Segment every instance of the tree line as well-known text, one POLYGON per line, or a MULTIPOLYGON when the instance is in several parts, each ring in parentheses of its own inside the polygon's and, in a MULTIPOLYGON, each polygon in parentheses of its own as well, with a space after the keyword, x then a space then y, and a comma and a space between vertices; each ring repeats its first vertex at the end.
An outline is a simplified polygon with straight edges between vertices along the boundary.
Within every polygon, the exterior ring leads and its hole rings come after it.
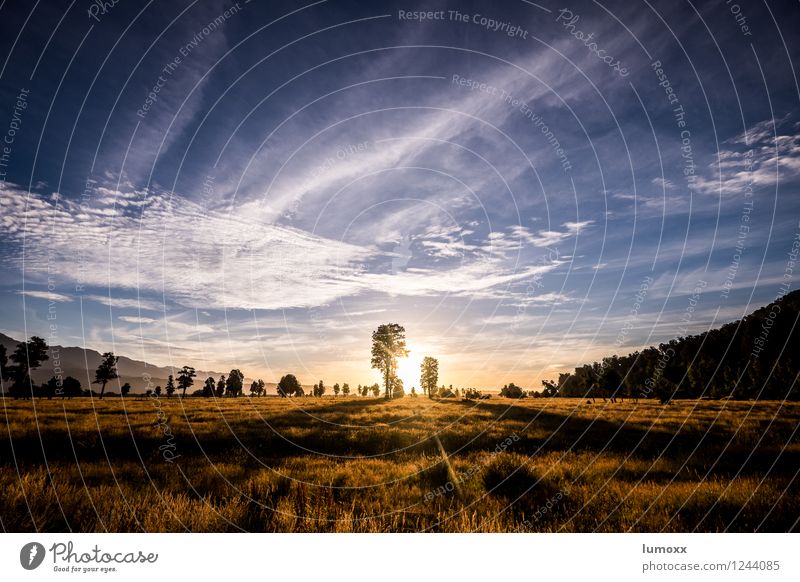
POLYGON ((800 388, 797 383, 800 366, 800 333, 797 328, 800 311, 800 291, 795 291, 739 320, 700 334, 682 337, 623 356, 613 355, 600 361, 576 367, 573 373, 561 373, 557 382, 543 381, 544 396, 620 399, 656 398, 663 403, 679 398, 710 398, 800 400, 800 388))

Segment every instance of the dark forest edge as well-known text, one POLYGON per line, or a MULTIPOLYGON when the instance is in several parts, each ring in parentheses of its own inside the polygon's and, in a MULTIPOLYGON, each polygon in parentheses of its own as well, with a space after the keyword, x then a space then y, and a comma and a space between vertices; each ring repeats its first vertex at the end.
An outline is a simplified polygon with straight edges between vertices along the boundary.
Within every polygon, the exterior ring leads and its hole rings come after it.
MULTIPOLYGON (((542 391, 527 391, 511 382, 500 389, 500 396, 509 398, 556 397, 602 399, 614 402, 618 399, 655 399, 665 404, 675 399, 800 400, 800 388, 797 384, 800 353, 797 324, 800 313, 800 291, 794 291, 741 319, 701 334, 681 337, 622 356, 614 355, 575 368, 574 372, 560 374, 557 382, 544 380, 542 391)), ((113 392, 105 393, 107 383, 119 377, 116 368, 118 357, 110 352, 103 353, 92 384, 100 385, 100 392, 84 389, 76 377, 55 375, 48 382, 36 384, 30 374, 49 358, 47 342, 34 335, 28 342, 20 342, 10 356, 0 344, 0 369, 5 395, 15 398, 60 398, 118 396, 113 392)), ((172 396, 218 398, 243 396, 245 375, 237 368, 217 379, 208 376, 200 389, 186 393, 194 384, 195 368, 185 366, 168 377, 165 387, 155 386, 144 391, 146 397, 172 396)), ((407 396, 402 382, 396 375, 397 359, 406 356, 405 329, 397 323, 380 325, 372 337, 372 367, 380 371, 384 381, 384 398, 391 399, 407 396)), ((420 375, 422 394, 431 398, 487 399, 492 396, 475 389, 438 386, 438 359, 428 356, 423 359, 420 375)), ((276 395, 280 397, 324 396, 328 390, 322 379, 307 393, 293 374, 285 374, 276 385, 276 395)), ((333 396, 379 397, 381 388, 377 383, 350 388, 348 383, 332 385, 333 396)), ((259 379, 253 381, 249 388, 250 396, 266 396, 265 382, 259 379)), ((121 396, 128 396, 132 391, 129 383, 120 386, 121 396)), ((409 396, 419 396, 413 386, 409 396)))

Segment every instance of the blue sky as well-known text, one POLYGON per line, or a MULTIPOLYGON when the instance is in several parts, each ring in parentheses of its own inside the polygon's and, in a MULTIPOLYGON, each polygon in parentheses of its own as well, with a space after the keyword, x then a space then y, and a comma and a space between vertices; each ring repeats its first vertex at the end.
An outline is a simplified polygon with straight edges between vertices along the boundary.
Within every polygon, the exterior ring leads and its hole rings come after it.
POLYGON ((321 378, 354 384, 378 379, 369 368, 370 332, 381 322, 400 322, 406 327, 413 355, 402 370, 408 385, 423 354, 440 357, 443 382, 491 388, 510 381, 532 387, 577 364, 670 339, 685 328, 694 333, 734 320, 775 299, 786 280, 794 287, 787 256, 800 229, 800 125, 796 69, 798 10, 786 4, 678 3, 384 2, 151 2, 145 6, 123 0, 103 12, 89 4, 5 2, 0 9, 0 129, 6 144, 0 194, 3 279, 0 285, 0 331, 19 338, 39 333, 59 343, 115 352, 159 364, 225 370, 235 367, 272 381, 290 370, 306 383, 321 378))

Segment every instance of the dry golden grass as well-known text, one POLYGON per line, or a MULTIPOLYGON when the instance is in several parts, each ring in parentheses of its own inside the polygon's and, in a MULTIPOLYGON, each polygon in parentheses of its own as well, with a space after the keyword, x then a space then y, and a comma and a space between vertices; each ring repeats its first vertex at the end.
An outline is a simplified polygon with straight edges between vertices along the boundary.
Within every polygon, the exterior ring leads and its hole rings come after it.
POLYGON ((411 398, 390 402, 352 397, 347 399, 144 399, 3 401, 7 429, 0 436, 0 526, 7 531, 325 531, 337 532, 464 531, 789 531, 798 529, 799 404, 682 401, 668 407, 649 402, 588 403, 569 399, 465 402, 411 398))

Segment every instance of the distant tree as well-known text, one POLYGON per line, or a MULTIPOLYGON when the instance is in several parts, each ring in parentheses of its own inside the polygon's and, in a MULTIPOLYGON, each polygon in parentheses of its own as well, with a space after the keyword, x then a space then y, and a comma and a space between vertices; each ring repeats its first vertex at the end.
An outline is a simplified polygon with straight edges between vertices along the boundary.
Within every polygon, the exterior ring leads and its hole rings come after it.
POLYGON ((52 399, 52 397, 61 392, 62 382, 61 380, 54 376, 46 383, 42 386, 41 390, 43 396, 47 397, 47 399, 52 399))
POLYGON ((428 395, 430 399, 433 398, 436 392, 436 386, 438 382, 438 359, 427 356, 423 360, 421 366, 421 373, 420 382, 423 393, 428 395))
MULTIPOLYGON (((148 388, 145 392, 145 396, 149 398, 153 393, 153 390, 149 389, 148 388)), ((158 388, 160 388, 159 386, 158 388)))
POLYGON ((278 395, 282 397, 295 396, 302 396, 304 393, 300 383, 293 374, 287 374, 282 377, 278 383, 277 388, 278 395))
POLYGON ((7 351, 5 345, 0 344, 0 381, 5 382, 7 378, 8 359, 7 355, 7 351))
POLYGON ((175 391, 175 386, 174 382, 173 375, 169 375, 168 378, 165 389, 167 396, 167 398, 171 398, 172 395, 175 391))
POLYGON ((469 400, 474 400, 481 399, 483 393, 474 388, 469 388, 464 390, 463 397, 469 400))
POLYGON ((122 397, 126 396, 130 393, 131 389, 131 385, 127 382, 126 382, 121 386, 120 390, 122 397))
POLYGON ((159 385, 157 385, 154 392, 156 397, 160 397, 160 396, 162 393, 162 387, 159 385))
POLYGON ((100 384, 101 386, 101 390, 99 398, 103 399, 104 392, 107 382, 118 377, 117 368, 116 368, 119 357, 115 356, 113 352, 107 352, 102 354, 102 360, 95 373, 95 379, 93 383, 100 384))
POLYGON ((205 381, 203 387, 203 396, 208 398, 213 397, 215 392, 216 386, 216 382, 213 377, 208 377, 205 381))
POLYGON ((378 397, 380 394, 380 386, 376 383, 374 383, 370 388, 372 392, 374 397, 378 397))
POLYGON ((68 376, 62 381, 61 392, 62 397, 65 397, 71 399, 72 397, 81 396, 81 382, 72 376, 68 376))
MULTIPOLYGON (((612 402, 616 402, 616 398, 622 383, 622 378, 615 365, 609 363, 602 370, 598 378, 599 395, 605 399, 610 398, 612 402)), ((615 355, 614 360, 617 359, 615 355)))
POLYGON ((226 385, 226 379, 224 375, 221 375, 217 383, 216 388, 216 396, 220 398, 224 396, 226 385))
POLYGON ((250 388, 250 392, 251 396, 257 396, 259 393, 259 386, 258 381, 255 380, 251 383, 250 388))
POLYGON ((318 384, 314 386, 313 393, 314 397, 321 397, 325 394, 326 388, 322 380, 320 380, 318 384))
POLYGON ((411 391, 410 393, 411 397, 417 397, 417 393, 415 387, 412 387, 411 391))
POLYGON ((356 389, 356 393, 358 396, 362 396, 366 395, 362 392, 362 385, 360 384, 358 384, 356 389))
POLYGON ((543 389, 542 393, 544 397, 555 397, 558 392, 558 387, 555 382, 546 380, 542 380, 543 389))
POLYGON ((405 395, 405 393, 402 379, 396 376, 393 376, 391 382, 392 380, 392 398, 396 399, 399 398, 403 398, 405 395))
POLYGON ((348 383, 343 383, 342 388, 342 393, 344 397, 347 397, 350 393, 350 388, 348 383))
POLYGON ((525 395, 522 389, 513 383, 508 383, 510 384, 504 386, 500 391, 500 395, 507 398, 521 398, 525 395))
POLYGON ((193 378, 196 376, 196 372, 194 368, 189 366, 184 366, 179 370, 178 375, 178 386, 182 391, 181 397, 185 399, 187 388, 191 387, 194 382, 193 378))
POLYGON ((340 392, 340 385, 337 383, 335 383, 333 387, 334 396, 337 398, 340 392))
POLYGON ((226 383, 226 391, 228 395, 233 397, 242 396, 244 375, 239 369, 232 369, 229 374, 226 383))
POLYGON ((405 329, 401 325, 393 323, 380 325, 373 333, 372 338, 371 364, 372 368, 380 370, 383 374, 385 389, 385 398, 390 399, 392 395, 392 380, 395 375, 397 367, 397 359, 409 355, 406 348, 405 329))
POLYGON ((10 357, 14 364, 9 370, 9 374, 12 380, 11 393, 14 398, 25 397, 33 397, 33 386, 31 376, 31 371, 39 367, 41 363, 49 359, 45 340, 37 336, 32 336, 28 342, 20 342, 10 357))

